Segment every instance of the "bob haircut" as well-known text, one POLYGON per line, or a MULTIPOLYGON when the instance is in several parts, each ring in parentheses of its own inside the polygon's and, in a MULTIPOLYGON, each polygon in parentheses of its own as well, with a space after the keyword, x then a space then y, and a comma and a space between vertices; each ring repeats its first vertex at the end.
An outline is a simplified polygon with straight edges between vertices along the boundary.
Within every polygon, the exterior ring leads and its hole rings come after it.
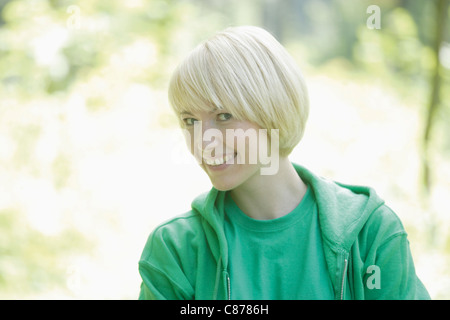
POLYGON ((249 121, 267 130, 270 140, 271 129, 279 129, 279 156, 288 156, 302 138, 309 112, 309 97, 304 79, 296 63, 281 44, 268 32, 258 27, 248 26, 228 28, 216 34, 196 47, 175 70, 169 83, 169 102, 176 113, 187 112, 210 111, 215 108, 228 112, 236 119, 249 121))

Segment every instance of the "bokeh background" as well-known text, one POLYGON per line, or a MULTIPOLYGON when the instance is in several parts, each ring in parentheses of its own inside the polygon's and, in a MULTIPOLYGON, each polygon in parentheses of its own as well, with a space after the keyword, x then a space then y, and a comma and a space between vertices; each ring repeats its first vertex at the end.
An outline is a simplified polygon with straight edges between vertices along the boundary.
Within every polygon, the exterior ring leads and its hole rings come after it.
POLYGON ((172 70, 195 45, 225 27, 239 25, 259 25, 271 31, 297 60, 307 80, 311 98, 311 113, 304 138, 291 156, 291 160, 306 166, 318 174, 344 183, 371 185, 401 218, 408 233, 417 272, 434 299, 450 299, 450 9, 448 0, 129 0, 20 0, 10 1, 0 0, 0 299, 137 299, 140 282, 137 263, 149 232, 161 222, 189 210, 192 198, 210 188, 210 182, 189 156, 167 100, 167 84, 172 70))

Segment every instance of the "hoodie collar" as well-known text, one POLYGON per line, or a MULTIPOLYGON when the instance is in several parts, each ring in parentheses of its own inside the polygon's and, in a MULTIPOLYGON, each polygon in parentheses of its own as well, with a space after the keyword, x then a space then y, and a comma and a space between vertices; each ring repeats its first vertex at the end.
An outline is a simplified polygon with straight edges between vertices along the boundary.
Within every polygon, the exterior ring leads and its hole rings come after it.
POLYGON ((349 251, 356 238, 370 216, 377 208, 384 204, 383 200, 379 198, 375 191, 369 187, 348 185, 333 181, 317 176, 302 166, 293 163, 295 169, 302 179, 311 186, 316 198, 318 209, 322 235, 326 245, 330 246, 333 251, 340 250, 349 251))
POLYGON ((208 243, 216 261, 217 262, 221 261, 225 270, 228 264, 228 248, 224 230, 224 221, 225 213, 224 209, 225 197, 225 192, 217 190, 217 189, 213 187, 210 191, 202 194, 192 201, 192 208, 199 213, 204 218, 203 225, 208 243))

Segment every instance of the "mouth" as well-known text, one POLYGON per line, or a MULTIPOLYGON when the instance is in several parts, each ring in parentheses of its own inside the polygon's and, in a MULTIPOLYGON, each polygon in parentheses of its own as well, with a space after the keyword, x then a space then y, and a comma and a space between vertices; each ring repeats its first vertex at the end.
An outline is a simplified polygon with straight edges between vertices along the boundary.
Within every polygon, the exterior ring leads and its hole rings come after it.
POLYGON ((237 153, 233 153, 235 154, 228 154, 224 156, 221 157, 207 158, 204 157, 203 160, 210 169, 214 170, 218 170, 223 169, 234 163, 234 159, 237 155, 237 153))

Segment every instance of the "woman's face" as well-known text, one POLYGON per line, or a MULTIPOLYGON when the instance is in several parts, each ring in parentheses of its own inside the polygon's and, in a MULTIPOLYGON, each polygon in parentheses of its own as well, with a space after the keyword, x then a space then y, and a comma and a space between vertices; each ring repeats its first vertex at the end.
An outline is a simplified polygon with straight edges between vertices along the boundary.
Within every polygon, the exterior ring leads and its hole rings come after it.
POLYGON ((261 166, 259 159, 258 152, 259 141, 267 142, 267 139, 260 139, 260 127, 257 125, 248 121, 236 120, 233 115, 224 110, 215 109, 209 112, 204 111, 193 114, 189 112, 182 112, 180 115, 184 125, 186 141, 191 152, 204 171, 206 172, 215 188, 222 191, 234 189, 247 181, 252 177, 259 174, 261 166))

